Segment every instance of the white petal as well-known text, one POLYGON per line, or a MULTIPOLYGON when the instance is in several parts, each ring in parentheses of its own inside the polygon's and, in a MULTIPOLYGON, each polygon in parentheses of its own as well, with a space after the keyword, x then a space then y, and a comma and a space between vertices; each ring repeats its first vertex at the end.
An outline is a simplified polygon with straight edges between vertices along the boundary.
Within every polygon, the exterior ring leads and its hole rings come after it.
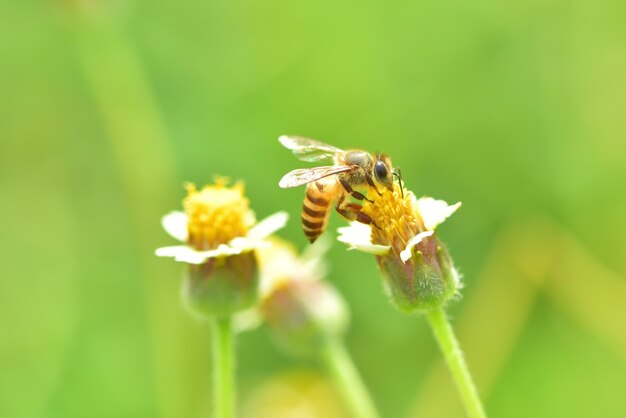
POLYGON ((176 261, 186 262, 193 264, 199 264, 206 260, 206 257, 200 252, 190 247, 181 245, 182 246, 174 246, 158 248, 155 252, 156 255, 162 257, 174 257, 176 261))
POLYGON ((371 244, 371 227, 367 225, 357 222, 350 222, 349 226, 343 227, 338 228, 339 235, 337 239, 342 242, 349 244, 371 244))
POLYGON ((201 253, 189 248, 190 251, 177 255, 175 258, 176 261, 191 264, 200 264, 204 263, 207 259, 211 257, 201 253))
POLYGON ((161 222, 163 227, 168 234, 174 238, 182 242, 186 242, 188 238, 188 219, 187 215, 183 212, 179 211, 173 211, 162 217, 161 222))
POLYGON ((201 264, 207 260, 207 259, 222 256, 227 256, 240 254, 242 250, 238 248, 234 248, 223 244, 214 250, 198 251, 188 246, 174 246, 158 248, 155 252, 156 256, 167 257, 174 257, 176 261, 192 264, 201 264))
POLYGON ((278 212, 260 221, 249 230, 247 236, 248 238, 257 239, 262 239, 267 237, 278 230, 284 227, 288 220, 288 214, 285 212, 278 212))
POLYGON ((355 249, 364 252, 379 255, 383 255, 388 253, 391 247, 382 245, 372 244, 371 239, 371 227, 367 225, 356 222, 351 222, 350 226, 338 228, 339 235, 337 239, 341 242, 348 244, 350 250, 355 249))
POLYGON ((179 246, 173 246, 163 247, 156 249, 155 254, 160 257, 174 257, 183 252, 189 250, 189 247, 181 245, 177 245, 179 246))
POLYGON ((411 258, 412 254, 412 248, 421 242, 425 238, 434 234, 434 231, 425 231, 418 234, 409 240, 407 244, 405 249, 400 253, 400 258, 404 263, 411 258))
POLYGON ((437 200, 430 197, 422 197, 416 201, 417 209, 424 223, 425 228, 429 230, 434 230, 438 225, 442 223, 456 211, 461 205, 461 201, 453 205, 448 205, 444 200, 437 200))
POLYGON ((205 259, 216 257, 225 256, 237 255, 243 252, 243 249, 224 244, 220 244, 216 249, 204 251, 198 251, 197 254, 205 259))
POLYGON ((348 250, 356 250, 367 253, 377 255, 384 255, 388 254, 391 248, 390 246, 379 245, 375 244, 349 244, 348 250))
POLYGON ((258 309, 254 308, 249 308, 249 309, 242 311, 236 313, 233 317, 233 325, 235 333, 240 333, 250 331, 255 329, 259 327, 263 322, 262 317, 258 309))
POLYGON ((265 247, 270 245, 269 243, 263 240, 259 239, 253 239, 242 237, 236 237, 228 243, 229 247, 239 249, 241 252, 253 250, 259 248, 265 247))

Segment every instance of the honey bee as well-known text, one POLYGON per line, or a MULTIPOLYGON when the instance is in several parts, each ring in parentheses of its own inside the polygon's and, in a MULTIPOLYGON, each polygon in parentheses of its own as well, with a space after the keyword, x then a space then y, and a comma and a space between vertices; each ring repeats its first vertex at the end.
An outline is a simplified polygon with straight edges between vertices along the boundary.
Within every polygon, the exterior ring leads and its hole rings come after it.
POLYGON ((365 200, 371 202, 365 195, 354 189, 363 187, 372 188, 381 196, 377 183, 389 190, 393 190, 393 176, 400 178, 400 173, 392 169, 390 158, 383 154, 373 155, 360 149, 344 150, 312 139, 296 136, 281 136, 279 140, 283 146, 293 151, 297 158, 310 163, 332 158, 334 165, 298 169, 288 172, 279 182, 280 188, 289 188, 307 184, 302 213, 302 227, 307 238, 312 243, 325 231, 331 210, 331 203, 337 202, 335 206, 336 211, 348 220, 375 225, 370 217, 361 211, 362 205, 350 202, 345 198, 349 195, 360 201, 365 200))

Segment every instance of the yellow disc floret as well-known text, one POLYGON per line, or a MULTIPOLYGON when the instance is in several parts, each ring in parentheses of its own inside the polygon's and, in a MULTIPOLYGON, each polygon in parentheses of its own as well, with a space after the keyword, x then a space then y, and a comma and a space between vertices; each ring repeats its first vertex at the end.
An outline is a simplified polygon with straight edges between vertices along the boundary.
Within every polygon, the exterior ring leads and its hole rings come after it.
POLYGON ((215 185, 205 186, 201 190, 197 190, 194 184, 186 184, 187 195, 183 201, 183 206, 188 218, 188 244, 199 250, 208 250, 216 248, 221 244, 225 244, 237 237, 242 237, 246 235, 249 227, 254 223, 254 215, 249 208, 249 201, 244 195, 244 184, 239 182, 228 188, 228 180, 223 178, 217 178, 215 185))
POLYGON ((425 230, 423 222, 419 214, 415 208, 415 198, 412 192, 407 190, 403 193, 398 184, 394 184, 393 191, 385 191, 379 196, 376 192, 372 190, 368 193, 368 197, 373 203, 364 200, 362 211, 373 220, 371 240, 373 244, 386 245, 392 246, 392 251, 398 254, 405 248, 409 240, 420 232, 425 230))

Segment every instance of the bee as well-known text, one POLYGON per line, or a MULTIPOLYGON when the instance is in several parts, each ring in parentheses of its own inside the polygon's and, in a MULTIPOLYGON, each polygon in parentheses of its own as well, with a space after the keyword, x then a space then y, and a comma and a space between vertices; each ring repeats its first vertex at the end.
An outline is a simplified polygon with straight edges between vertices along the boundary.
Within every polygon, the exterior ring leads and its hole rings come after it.
POLYGON ((298 169, 292 171, 283 176, 279 183, 280 188, 290 188, 307 184, 302 213, 302 227, 307 238, 312 243, 325 231, 331 211, 331 205, 336 201, 335 210, 346 219, 376 226, 370 217, 361 211, 362 206, 347 200, 348 194, 357 200, 373 202, 354 188, 372 188, 381 196, 377 183, 389 190, 393 190, 393 177, 397 176, 401 181, 400 172, 392 169, 390 158, 384 154, 374 155, 360 149, 344 150, 313 139, 296 136, 281 136, 279 140, 282 145, 291 150, 302 161, 315 162, 327 159, 333 159, 333 165, 298 169))

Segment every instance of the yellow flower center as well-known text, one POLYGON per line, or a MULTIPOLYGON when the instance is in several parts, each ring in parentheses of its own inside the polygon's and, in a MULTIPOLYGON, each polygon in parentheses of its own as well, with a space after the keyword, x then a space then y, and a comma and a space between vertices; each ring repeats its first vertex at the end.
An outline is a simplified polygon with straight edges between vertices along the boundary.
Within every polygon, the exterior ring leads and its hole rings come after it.
POLYGON ((397 254, 404 250, 409 240, 420 232, 425 231, 424 224, 414 204, 415 198, 412 192, 405 189, 403 194, 398 184, 394 184, 393 192, 385 190, 380 196, 374 190, 370 190, 367 197, 374 202, 372 203, 364 201, 362 212, 369 216, 375 225, 371 227, 372 232, 371 239, 373 244, 386 245, 391 246, 393 251, 397 254))
POLYGON ((254 222, 254 215, 249 208, 249 201, 244 195, 244 185, 240 181, 231 187, 227 186, 228 181, 223 178, 217 178, 215 185, 207 186, 198 191, 194 184, 188 184, 186 188, 188 193, 183 202, 183 206, 188 218, 188 244, 199 250, 206 250, 213 249, 222 244, 226 244, 234 238, 245 236, 249 228, 254 222))

